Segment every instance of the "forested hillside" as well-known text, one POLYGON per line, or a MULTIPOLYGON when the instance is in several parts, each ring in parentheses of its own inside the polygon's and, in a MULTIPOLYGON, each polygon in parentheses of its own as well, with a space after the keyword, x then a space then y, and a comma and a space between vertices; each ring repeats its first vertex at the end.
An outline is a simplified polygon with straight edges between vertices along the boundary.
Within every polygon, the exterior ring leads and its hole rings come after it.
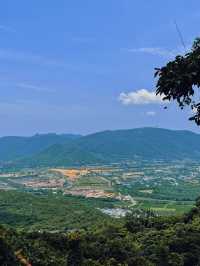
POLYGON ((67 134, 59 135, 55 134, 51 133, 53 134, 37 134, 31 137, 10 136, 6 137, 1 137, 0 140, 0 161, 6 161, 19 159, 20 157, 31 156, 40 152, 45 149, 54 144, 58 144, 67 142, 75 139, 79 137, 79 135, 75 135, 67 134))
POLYGON ((48 265, 60 266, 64 265, 85 266, 98 266, 102 265, 109 266, 155 266, 160 265, 165 266, 182 266, 199 265, 200 261, 200 203, 197 199, 196 206, 188 214, 178 217, 155 217, 153 213, 149 212, 141 212, 128 215, 121 225, 113 222, 110 224, 99 226, 91 230, 89 228, 86 230, 72 231, 65 233, 60 233, 36 232, 32 233, 18 232, 2 227, 0 229, 0 261, 1 265, 39 265, 43 266, 48 265))
POLYGON ((39 165, 46 166, 54 166, 75 165, 117 162, 125 160, 144 159, 150 159, 154 160, 159 159, 163 159, 168 160, 173 159, 200 159, 200 135, 189 131, 178 131, 156 128, 135 128, 137 129, 108 131, 101 132, 85 136, 64 134, 60 135, 52 134, 36 135, 32 137, 6 137, 0 138, 0 161, 6 162, 9 161, 15 163, 16 165, 31 166, 39 165))
POLYGON ((200 159, 200 135, 189 131, 177 131, 155 128, 138 128, 136 129, 126 130, 106 131, 88 135, 67 143, 54 145, 36 155, 21 161, 21 164, 25 164, 32 165, 36 164, 47 165, 76 165, 98 163, 102 163, 117 162, 125 160, 144 159, 152 160, 161 159, 169 160, 173 159, 200 159))

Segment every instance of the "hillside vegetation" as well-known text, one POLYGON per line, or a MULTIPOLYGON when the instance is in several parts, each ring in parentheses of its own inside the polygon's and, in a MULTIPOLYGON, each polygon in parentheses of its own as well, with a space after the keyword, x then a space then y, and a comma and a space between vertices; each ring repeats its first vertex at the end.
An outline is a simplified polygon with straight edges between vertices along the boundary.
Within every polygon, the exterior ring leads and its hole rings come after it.
POLYGON ((134 213, 127 216, 124 222, 120 224, 114 222, 91 229, 75 231, 64 233, 34 232, 27 233, 23 232, 18 232, 0 226, 0 265, 33 265, 42 266, 49 265, 60 266, 64 265, 77 266, 99 266, 101 265, 110 266, 192 266, 199 265, 200 261, 200 203, 197 199, 196 206, 190 212, 183 216, 163 217, 155 217, 153 213, 147 212, 134 213))
POLYGON ((0 224, 6 225, 19 230, 36 231, 34 230, 63 231, 74 229, 88 228, 96 225, 108 222, 113 220, 112 218, 102 213, 98 208, 109 207, 113 207, 115 203, 115 200, 103 199, 88 199, 81 197, 64 196, 57 194, 55 195, 51 192, 47 192, 40 195, 35 195, 30 193, 14 191, 0 191, 0 224))
POLYGON ((168 160, 183 159, 200 159, 200 135, 187 131, 177 131, 155 128, 139 128, 137 129, 125 130, 107 131, 85 136, 64 144, 56 144, 50 147, 36 155, 21 161, 21 164, 36 165, 34 164, 47 165, 81 165, 99 163, 104 163, 117 162, 125 160, 145 159, 150 160, 163 159, 168 160))
POLYGON ((20 166, 65 166, 106 163, 117 162, 128 160, 142 159, 147 160, 158 160, 162 159, 167 160, 184 159, 200 159, 200 135, 189 131, 178 131, 156 128, 137 128, 135 129, 125 130, 105 131, 85 136, 65 134, 61 135, 52 134, 36 135, 32 137, 4 137, 0 138, 0 162, 8 162, 20 166))

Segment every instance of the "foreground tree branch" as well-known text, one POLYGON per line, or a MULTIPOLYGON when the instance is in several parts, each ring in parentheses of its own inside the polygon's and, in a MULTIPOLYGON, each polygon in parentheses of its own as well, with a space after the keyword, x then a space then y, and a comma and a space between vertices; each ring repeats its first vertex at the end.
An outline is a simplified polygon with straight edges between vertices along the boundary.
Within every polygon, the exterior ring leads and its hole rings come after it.
POLYGON ((198 125, 200 125, 200 99, 197 98, 196 93, 199 89, 200 85, 200 38, 196 39, 190 52, 186 53, 184 56, 180 55, 176 56, 175 60, 170 62, 165 66, 156 70, 155 75, 158 79, 156 86, 156 94, 163 96, 163 100, 169 100, 167 101, 175 100, 178 104, 182 110, 185 106, 190 106, 194 113, 194 115, 188 119, 194 121, 198 125))

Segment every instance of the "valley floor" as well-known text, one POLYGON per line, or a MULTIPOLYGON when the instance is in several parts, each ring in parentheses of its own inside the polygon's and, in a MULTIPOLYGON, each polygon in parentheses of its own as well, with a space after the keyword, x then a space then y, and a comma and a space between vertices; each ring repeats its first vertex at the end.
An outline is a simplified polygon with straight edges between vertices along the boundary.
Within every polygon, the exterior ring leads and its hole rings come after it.
POLYGON ((0 247, 0 265, 47 265, 98 266, 102 265, 109 266, 192 266, 200 265, 200 204, 198 199, 195 204, 195 200, 200 194, 200 169, 197 162, 124 162, 120 164, 67 168, 1 169, 0 176, 0 247))

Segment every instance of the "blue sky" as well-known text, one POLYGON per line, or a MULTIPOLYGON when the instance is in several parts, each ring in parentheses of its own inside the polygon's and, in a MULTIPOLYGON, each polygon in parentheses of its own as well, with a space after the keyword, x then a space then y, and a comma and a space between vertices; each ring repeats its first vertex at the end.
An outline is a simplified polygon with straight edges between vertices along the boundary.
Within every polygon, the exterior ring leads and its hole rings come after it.
POLYGON ((145 0, 136 1, 130 0, 73 0, 68 1, 64 0, 54 1, 40 0, 28 1, 23 0, 15 1, 0 1, 0 135, 31 135, 37 133, 55 132, 60 133, 64 132, 85 134, 108 129, 130 128, 148 126, 154 126, 178 129, 189 129, 199 132, 199 128, 187 120, 190 110, 181 111, 171 104, 168 109, 164 110, 158 99, 154 99, 151 93, 155 82, 153 78, 154 68, 163 65, 177 53, 181 53, 183 49, 175 27, 174 20, 176 20, 182 32, 186 47, 190 46, 194 38, 200 35, 200 2, 196 0, 171 0, 163 1, 153 0, 149 1, 145 0))

